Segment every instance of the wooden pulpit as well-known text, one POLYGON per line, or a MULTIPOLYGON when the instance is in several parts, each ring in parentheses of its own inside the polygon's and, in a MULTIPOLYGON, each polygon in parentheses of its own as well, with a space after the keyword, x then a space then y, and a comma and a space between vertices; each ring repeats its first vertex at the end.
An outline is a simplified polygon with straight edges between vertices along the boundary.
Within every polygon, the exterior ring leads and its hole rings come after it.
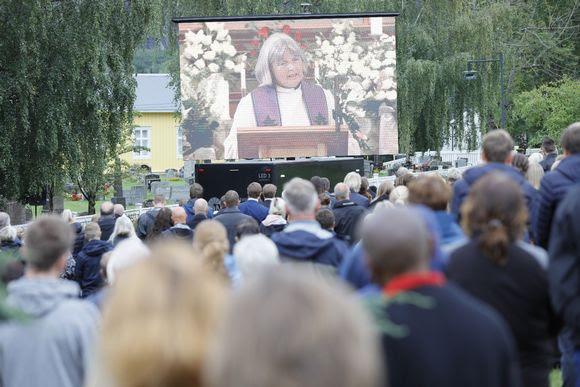
POLYGON ((295 157, 334 156, 343 156, 348 154, 348 133, 346 127, 341 127, 338 132, 333 124, 332 126, 274 126, 241 128, 237 128, 238 142, 238 158, 262 158, 295 157))

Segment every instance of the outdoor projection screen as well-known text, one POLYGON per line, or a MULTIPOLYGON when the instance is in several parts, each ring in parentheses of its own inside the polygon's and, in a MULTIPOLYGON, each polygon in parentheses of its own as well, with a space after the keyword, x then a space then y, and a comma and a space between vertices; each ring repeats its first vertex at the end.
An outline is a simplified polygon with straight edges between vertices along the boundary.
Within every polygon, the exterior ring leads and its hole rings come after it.
POLYGON ((351 15, 312 15, 206 19, 195 18, 177 19, 179 30, 181 85, 184 146, 183 152, 184 160, 191 160, 394 154, 398 152, 395 18, 394 14, 355 14, 351 15))

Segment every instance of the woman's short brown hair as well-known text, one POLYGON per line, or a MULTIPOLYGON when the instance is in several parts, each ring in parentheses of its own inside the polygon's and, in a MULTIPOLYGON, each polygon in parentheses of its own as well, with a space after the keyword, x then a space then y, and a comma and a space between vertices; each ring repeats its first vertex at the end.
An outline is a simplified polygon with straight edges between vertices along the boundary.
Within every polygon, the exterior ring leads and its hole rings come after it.
POLYGON ((167 386, 179 387, 201 386, 207 350, 214 337, 214 329, 221 319, 226 299, 226 291, 218 276, 204 268, 190 247, 158 246, 154 250, 151 259, 144 260, 124 272, 123 280, 116 283, 104 308, 101 347, 106 369, 114 379, 116 385, 122 387, 144 387, 167 386))
POLYGON ((421 176, 412 181, 409 185, 409 203, 425 205, 435 211, 445 211, 451 198, 451 190, 442 177, 435 175, 431 176, 421 176))

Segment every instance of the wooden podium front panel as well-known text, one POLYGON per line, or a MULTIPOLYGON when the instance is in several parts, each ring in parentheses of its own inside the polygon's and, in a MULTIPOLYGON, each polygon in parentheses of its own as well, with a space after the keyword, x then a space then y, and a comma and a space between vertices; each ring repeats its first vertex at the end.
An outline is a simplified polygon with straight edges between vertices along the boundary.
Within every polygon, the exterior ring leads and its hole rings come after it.
POLYGON ((348 155, 348 133, 344 130, 336 131, 332 126, 310 126, 308 127, 268 127, 242 128, 238 129, 238 158, 264 158, 287 157, 330 156, 339 155, 348 155))

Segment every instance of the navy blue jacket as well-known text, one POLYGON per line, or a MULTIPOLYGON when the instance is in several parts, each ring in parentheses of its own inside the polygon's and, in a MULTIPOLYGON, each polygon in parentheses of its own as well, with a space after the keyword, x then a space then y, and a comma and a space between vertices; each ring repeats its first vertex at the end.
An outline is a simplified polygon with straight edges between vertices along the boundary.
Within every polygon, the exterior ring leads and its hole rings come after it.
MULTIPOLYGON (((273 234, 271 238, 276 245, 282 259, 304 262, 309 262, 318 264, 327 265, 338 268, 344 256, 348 252, 348 247, 344 242, 333 236, 325 238, 321 238, 314 234, 305 230, 294 230, 291 223, 285 231, 273 234)), ((317 222, 320 233, 326 235, 331 233, 321 229, 317 222)))
POLYGON ((74 278, 79 284, 81 288, 83 298, 93 293, 102 287, 103 283, 103 280, 100 274, 100 262, 103 254, 113 249, 112 246, 109 242, 98 240, 92 240, 87 243, 79 253, 76 258, 75 273, 74 278))
POLYGON ((356 290, 361 289, 368 285, 372 282, 370 271, 365 261, 365 252, 361 243, 357 243, 354 247, 346 256, 341 265, 339 272, 340 277, 355 288, 356 290))
POLYGON ((239 209, 241 213, 248 215, 254 218, 259 224, 267 217, 269 210, 265 206, 261 205, 258 201, 254 200, 248 200, 245 202, 240 204, 239 209))
POLYGON ((563 318, 565 325, 572 330, 572 339, 577 349, 580 348, 580 217, 580 184, 569 190, 565 198, 560 204, 554 219, 549 246, 549 253, 550 259, 548 273, 552 303, 559 316, 563 318))
POLYGON ((505 387, 516 387, 521 385, 516 353, 510 332, 500 317, 492 310, 452 285, 445 285, 441 287, 425 286, 414 289, 409 293, 409 297, 420 298, 430 306, 423 306, 419 303, 408 301, 385 303, 383 309, 372 308, 372 313, 378 320, 379 328, 384 327, 384 318, 394 325, 382 333, 382 341, 389 385, 393 387, 409 386, 418 387, 457 387, 461 386, 480 387, 500 386, 505 387))
POLYGON ((440 242, 443 249, 444 249, 448 246, 456 244, 467 240, 467 239, 461 228, 457 223, 452 215, 445 211, 434 211, 434 213, 440 233, 441 238, 440 242))
POLYGON ((353 245, 360 239, 358 235, 358 225, 367 212, 364 207, 357 204, 350 200, 342 200, 335 203, 332 209, 335 219, 335 225, 334 230, 340 239, 346 241, 349 245, 353 245))
POLYGON ((76 257, 83 247, 85 242, 85 237, 83 228, 81 224, 77 222, 76 222, 72 224, 71 225, 71 229, 72 227, 75 237, 74 244, 72 253, 73 257, 76 257))
POLYGON ((549 153, 540 163, 540 164, 543 168, 545 173, 549 172, 557 157, 557 155, 554 151, 553 153, 549 153))
POLYGON ((223 224, 225 228, 226 228, 230 245, 230 254, 233 250, 233 247, 235 243, 236 231, 237 225, 244 221, 253 218, 245 214, 241 213, 238 207, 233 207, 229 208, 225 208, 220 211, 218 215, 213 219, 223 224))
POLYGON ((580 154, 574 154, 563 159, 555 170, 548 173, 542 178, 539 193, 539 199, 537 216, 535 220, 535 237, 538 245, 547 248, 550 237, 550 229, 552 225, 552 219, 556 211, 559 204, 563 199, 570 188, 576 184, 580 183, 580 154))
POLYGON ((116 221, 116 217, 112 214, 110 215, 101 216, 98 221, 98 224, 100 228, 101 232, 101 240, 104 241, 108 241, 108 240, 113 232, 116 221))
MULTIPOLYGON (((364 208, 368 208, 370 204, 370 202, 368 198, 358 193, 351 191, 350 194, 350 200, 357 204, 358 205, 364 208)), ((334 204, 333 202, 333 208, 334 206, 335 202, 334 204)))
POLYGON ((194 233, 189 226, 185 225, 176 225, 162 232, 162 238, 174 239, 191 243, 193 240, 194 233))
MULTIPOLYGON (((183 207, 186 212, 187 217, 186 222, 190 227, 190 228, 194 229, 196 227, 192 226, 194 223, 195 212, 194 211, 195 198, 193 198, 188 201, 183 207)), ((211 219, 213 216, 213 208, 208 208, 207 219, 211 219)))
POLYGON ((498 171, 505 173, 520 186, 525 197, 530 218, 535 214, 535 210, 537 203, 537 191, 527 181, 521 173, 511 166, 499 163, 489 163, 482 166, 470 168, 464 172, 463 179, 457 181, 454 185, 454 189, 453 198, 451 206, 451 212, 458 220, 460 215, 460 209, 462 204, 469 192, 471 187, 478 179, 491 172, 498 171))

